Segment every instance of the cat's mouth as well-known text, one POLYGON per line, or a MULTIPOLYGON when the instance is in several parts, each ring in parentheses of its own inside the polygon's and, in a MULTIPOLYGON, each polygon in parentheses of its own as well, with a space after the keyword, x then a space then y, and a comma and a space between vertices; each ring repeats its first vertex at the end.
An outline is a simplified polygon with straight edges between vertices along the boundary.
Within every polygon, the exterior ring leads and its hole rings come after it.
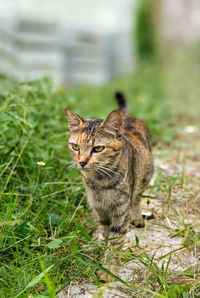
POLYGON ((93 167, 84 167, 78 166, 78 170, 82 172, 95 172, 95 168, 93 167))
POLYGON ((77 167, 79 171, 88 172, 94 172, 98 170, 99 164, 95 163, 91 164, 86 164, 83 166, 82 167, 79 163, 77 166, 77 167))

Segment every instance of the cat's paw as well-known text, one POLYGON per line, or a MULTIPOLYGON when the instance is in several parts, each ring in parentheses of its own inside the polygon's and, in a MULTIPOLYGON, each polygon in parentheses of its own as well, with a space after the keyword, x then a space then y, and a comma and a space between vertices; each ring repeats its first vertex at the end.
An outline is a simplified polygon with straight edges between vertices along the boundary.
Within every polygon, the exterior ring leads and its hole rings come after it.
POLYGON ((145 226, 145 222, 143 218, 139 218, 141 219, 133 219, 131 222, 131 224, 138 228, 143 228, 145 226))
POLYGON ((105 239, 104 235, 103 234, 103 230, 101 226, 97 227, 93 234, 93 240, 101 241, 105 239))

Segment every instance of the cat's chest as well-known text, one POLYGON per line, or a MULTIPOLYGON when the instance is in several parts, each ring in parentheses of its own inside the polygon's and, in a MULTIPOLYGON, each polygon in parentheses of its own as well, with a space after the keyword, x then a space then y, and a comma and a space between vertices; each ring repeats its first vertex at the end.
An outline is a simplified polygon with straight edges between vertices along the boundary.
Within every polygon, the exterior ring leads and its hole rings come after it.
POLYGON ((87 192, 88 201, 89 203, 92 208, 100 208, 104 209, 111 208, 114 200, 116 200, 117 196, 119 195, 117 190, 113 189, 100 189, 96 190, 88 188, 87 189, 86 188, 87 192))
POLYGON ((95 206, 100 205, 103 207, 103 206, 108 207, 114 198, 117 194, 117 191, 113 189, 102 189, 94 190, 96 189, 87 188, 87 194, 89 203, 94 207, 95 204, 95 206))

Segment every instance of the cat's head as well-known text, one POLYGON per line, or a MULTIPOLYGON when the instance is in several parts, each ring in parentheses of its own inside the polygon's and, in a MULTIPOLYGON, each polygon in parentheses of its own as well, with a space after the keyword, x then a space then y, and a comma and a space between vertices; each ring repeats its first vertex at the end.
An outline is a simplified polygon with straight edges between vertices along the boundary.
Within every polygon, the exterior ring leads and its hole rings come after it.
POLYGON ((79 170, 84 171, 89 171, 102 172, 106 170, 101 167, 113 169, 116 163, 117 158, 121 151, 122 143, 121 139, 122 129, 122 117, 118 111, 113 111, 109 114, 105 120, 99 119, 86 119, 77 115, 73 112, 65 108, 65 113, 68 120, 71 133, 69 140, 69 148, 74 159, 75 163, 79 170))

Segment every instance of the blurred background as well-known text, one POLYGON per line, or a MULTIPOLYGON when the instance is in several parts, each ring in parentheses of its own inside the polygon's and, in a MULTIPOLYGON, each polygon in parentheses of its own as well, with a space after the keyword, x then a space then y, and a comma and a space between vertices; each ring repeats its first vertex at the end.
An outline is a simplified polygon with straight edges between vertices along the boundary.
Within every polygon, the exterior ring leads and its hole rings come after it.
POLYGON ((73 1, 65 0, 44 0, 40 1, 36 0, 25 0, 14 1, 10 0, 2 4, 2 8, 0 14, 0 48, 1 54, 0 63, 1 71, 6 74, 20 81, 34 79, 46 74, 51 77, 56 84, 68 84, 84 82, 99 85, 105 83, 114 76, 120 75, 132 70, 133 61, 132 42, 132 19, 134 8, 134 2, 127 0, 111 0, 107 1, 101 0, 97 1, 87 0, 83 1, 77 0, 73 1))
POLYGON ((75 85, 100 86, 120 78, 130 80, 133 73, 139 75, 143 84, 149 84, 149 77, 151 86, 156 85, 161 98, 165 94, 168 98, 181 104, 175 108, 181 110, 181 106, 188 105, 187 112, 193 117, 197 117, 200 109, 198 100, 200 93, 199 80, 200 40, 200 2, 196 0, 161 0, 157 1, 149 0, 100 0, 96 1, 90 0, 56 0, 9 0, 5 2, 1 0, 0 19, 0 71, 2 75, 20 82, 26 82, 46 76, 52 79, 54 85, 67 87, 75 85), (144 79, 148 76, 147 83, 144 79), (196 109, 192 108, 196 104, 196 109))

